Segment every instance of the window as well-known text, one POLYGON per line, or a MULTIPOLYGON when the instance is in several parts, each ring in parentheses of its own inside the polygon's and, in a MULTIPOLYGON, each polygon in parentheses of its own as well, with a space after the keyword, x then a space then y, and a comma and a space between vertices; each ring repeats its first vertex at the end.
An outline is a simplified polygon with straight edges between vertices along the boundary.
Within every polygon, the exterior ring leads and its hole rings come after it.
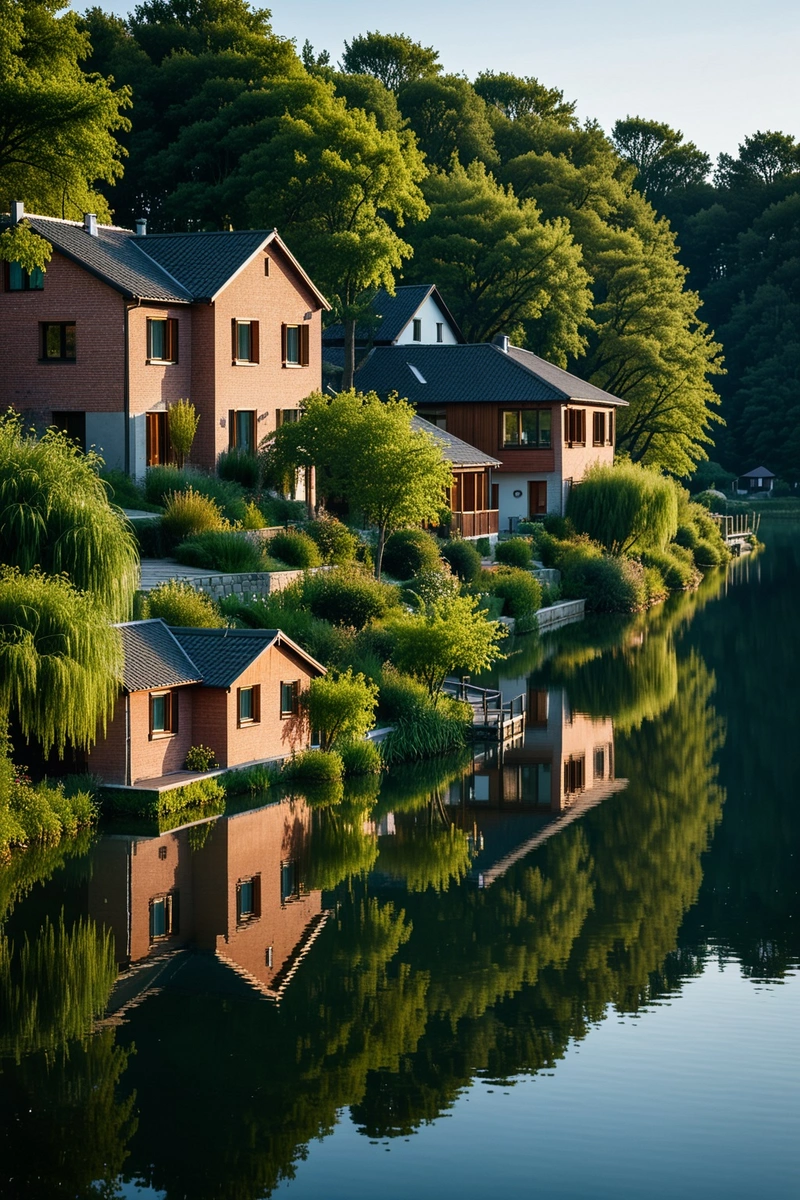
POLYGON ((606 755, 604 746, 594 749, 594 780, 604 780, 606 773, 606 755))
POLYGON ((256 434, 257 412, 253 410, 229 410, 228 426, 229 432, 229 449, 235 449, 248 454, 256 454, 256 434))
POLYGON ((179 930, 179 894, 177 890, 157 897, 150 900, 149 909, 149 922, 150 940, 152 941, 178 934, 179 930))
POLYGON ((232 323, 232 356, 235 364, 244 363, 259 363, 259 322, 252 320, 241 320, 233 318, 232 323))
POLYGON ((264 273, 265 277, 269 277, 270 273, 270 260, 268 256, 265 256, 264 261, 264 273))
POLYGON ((61 322, 59 323, 45 323, 41 325, 42 347, 42 361, 76 361, 76 327, 74 322, 61 322))
POLYGON ((166 845, 164 845, 159 847, 158 854, 159 860, 164 861, 167 859, 167 855, 168 853, 166 845))
POLYGON ((17 262, 5 263, 5 287, 7 291, 44 290, 44 272, 39 268, 34 268, 33 272, 28 272, 22 268, 21 264, 17 262))
POLYGON ((299 707, 299 701, 300 685, 299 681, 281 682, 281 717, 287 717, 297 714, 299 707))
POLYGON ((282 325, 282 357, 284 366, 307 366, 309 362, 309 325, 282 325))
POLYGON ((259 874, 253 876, 240 879, 236 886, 237 924, 242 925, 261 916, 261 880, 259 874))
POLYGON ((258 723, 260 719, 260 686, 251 686, 238 689, 238 722, 239 726, 258 723))
POLYGON ((593 429, 593 446, 604 446, 606 439, 606 414, 602 412, 595 412, 592 419, 593 429))
POLYGON ((504 411, 502 415, 502 448, 551 448, 551 425, 552 417, 550 409, 530 409, 504 411))
POLYGON ((284 424, 297 422, 300 418, 300 409, 280 409, 276 411, 276 429, 279 428, 284 424))
POLYGON ((565 409, 565 441, 569 446, 576 445, 585 445, 586 437, 586 414, 584 409, 565 409))
POLYGON ((442 408, 438 409, 426 408, 419 408, 418 415, 439 429, 446 430, 447 426, 446 409, 442 408))
POLYGON ((412 336, 414 342, 422 342, 422 323, 421 319, 414 318, 413 321, 413 327, 412 336))
POLYGON ((299 897, 300 893, 298 864, 293 861, 285 861, 281 863, 281 903, 283 904, 292 899, 299 897))
POLYGON ((176 733, 178 728, 178 693, 171 691, 162 691, 150 693, 150 738, 170 735, 176 733))
POLYGON ((576 793, 584 790, 585 784, 585 757, 581 755, 564 759, 564 794, 576 793))
POLYGON ((443 342, 443 322, 436 322, 436 340, 438 344, 443 342))
POLYGON ((52 424, 78 445, 83 452, 86 448, 86 414, 81 412, 54 412, 52 414, 52 424))
POLYGON ((147 357, 148 361, 176 363, 178 359, 178 319, 166 318, 147 318, 147 357))

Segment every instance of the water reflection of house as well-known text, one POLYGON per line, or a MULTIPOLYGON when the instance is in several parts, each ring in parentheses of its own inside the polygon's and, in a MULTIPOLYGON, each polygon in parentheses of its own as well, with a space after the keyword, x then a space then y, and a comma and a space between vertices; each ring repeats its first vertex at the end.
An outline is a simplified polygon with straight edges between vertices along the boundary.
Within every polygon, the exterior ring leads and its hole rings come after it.
POLYGON ((265 995, 278 999, 327 917, 321 906, 321 893, 304 890, 302 866, 310 833, 310 812, 303 801, 287 801, 153 837, 106 836, 98 843, 90 889, 90 912, 113 931, 120 968, 134 968, 129 977, 122 976, 117 991, 116 1008, 139 995, 177 950, 208 951, 265 995))
MULTIPOLYGON (((483 887, 496 880, 515 862, 588 809, 627 786, 627 781, 615 778, 613 726, 611 718, 596 718, 572 712, 565 690, 528 690, 526 733, 510 742, 477 746, 473 770, 451 786, 448 802, 451 814, 473 839, 477 852, 471 874, 483 887)), ((513 680, 503 685, 513 687, 513 680)))

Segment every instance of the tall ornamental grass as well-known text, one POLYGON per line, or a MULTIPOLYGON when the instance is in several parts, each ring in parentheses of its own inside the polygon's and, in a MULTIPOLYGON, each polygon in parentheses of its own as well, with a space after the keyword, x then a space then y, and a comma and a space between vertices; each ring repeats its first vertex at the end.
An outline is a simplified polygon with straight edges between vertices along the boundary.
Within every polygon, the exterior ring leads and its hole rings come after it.
POLYGON ((0 562, 29 573, 37 566, 46 575, 67 575, 76 588, 95 595, 113 620, 128 619, 138 579, 138 553, 135 539, 121 511, 109 502, 108 488, 98 475, 104 461, 93 452, 85 454, 63 433, 52 428, 41 438, 23 430, 21 418, 12 412, 0 418, 0 562))
POLYGON ((580 484, 571 489, 568 504, 568 515, 578 532, 585 533, 615 555, 652 548, 664 548, 675 536, 678 526, 678 491, 674 482, 653 469, 624 461, 613 466, 595 465, 589 469, 580 484))

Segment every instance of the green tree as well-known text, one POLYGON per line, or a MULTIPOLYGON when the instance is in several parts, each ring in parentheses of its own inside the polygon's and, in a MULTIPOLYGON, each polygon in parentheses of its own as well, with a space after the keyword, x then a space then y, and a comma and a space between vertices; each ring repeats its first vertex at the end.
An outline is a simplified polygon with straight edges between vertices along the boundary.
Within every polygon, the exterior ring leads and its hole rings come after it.
POLYGON ((51 428, 41 439, 23 430, 21 417, 11 412, 0 420, 0 561, 26 572, 36 567, 51 575, 65 574, 76 588, 96 596, 113 620, 128 619, 138 578, 138 555, 135 539, 120 510, 110 505, 107 488, 97 473, 103 461, 93 453, 83 454, 65 434, 51 428))
POLYGON ((455 155, 465 167, 476 158, 489 165, 498 162, 494 147, 492 126, 488 118, 486 104, 468 81, 458 76, 448 75, 428 77, 405 84, 400 90, 397 100, 403 115, 407 118, 430 167, 446 170, 455 155))
POLYGON ((363 395, 350 390, 331 397, 316 392, 306 399, 301 420, 282 426, 263 443, 267 472, 279 475, 302 466, 315 466, 318 471, 318 488, 326 495, 342 497, 377 529, 378 541, 375 559, 375 576, 380 578, 385 540, 393 530, 439 519, 445 503, 446 490, 451 484, 453 474, 433 436, 412 427, 413 410, 406 401, 395 399, 383 403, 374 392, 363 395))
POLYGON ((556 216, 546 221, 534 200, 519 201, 511 188, 498 183, 479 161, 465 168, 455 162, 448 173, 436 171, 425 181, 424 190, 430 209, 430 218, 410 231, 416 257, 405 276, 419 281, 435 280, 452 305, 468 342, 487 341, 500 331, 528 343, 536 351, 565 365, 567 354, 578 355, 585 346, 585 327, 590 298, 588 277, 581 264, 581 256, 565 219, 556 216))
POLYGON ((386 626, 395 642, 390 657, 399 670, 409 673, 425 684, 431 697, 438 697, 446 677, 458 668, 470 673, 486 670, 502 656, 499 649, 501 641, 506 635, 505 627, 489 619, 485 610, 480 610, 478 598, 467 596, 453 596, 442 602, 426 605, 421 613, 404 615, 388 622, 386 626))
POLYGON ((376 31, 354 37, 351 42, 345 41, 341 69, 354 74, 370 74, 378 79, 390 90, 396 92, 406 83, 439 74, 442 68, 438 61, 438 52, 431 47, 425 47, 403 34, 382 34, 376 31))
POLYGON ((711 165, 710 157, 691 142, 684 142, 682 132, 673 129, 665 123, 630 116, 616 122, 612 131, 612 139, 621 157, 636 168, 636 187, 658 208, 665 196, 673 191, 703 182, 709 173, 711 165))
POLYGON ((574 114, 575 102, 565 102, 563 92, 555 88, 548 88, 532 77, 522 77, 506 72, 483 71, 477 77, 474 84, 476 92, 490 105, 497 109, 500 114, 512 122, 526 117, 553 118, 569 122, 574 114))
POLYGON ((321 749, 325 751, 336 748, 347 742, 360 741, 373 726, 378 696, 378 686, 365 678, 361 673, 355 674, 349 669, 336 675, 330 674, 312 680, 304 697, 304 705, 307 711, 310 728, 319 733, 321 749))
POLYGON ((675 483, 656 470, 623 461, 613 466, 595 465, 589 468, 579 486, 571 490, 568 505, 568 514, 578 531, 585 533, 616 555, 624 554, 635 549, 642 550, 652 547, 664 548, 678 530, 678 497, 675 483))
POLYGON ((176 455, 178 468, 182 469, 190 453, 199 423, 200 417, 192 403, 185 399, 181 399, 170 405, 168 412, 168 422, 170 443, 176 455))
POLYGON ((800 172, 800 146, 793 136, 777 131, 757 131, 754 135, 746 137, 740 146, 738 159, 724 153, 719 156, 715 172, 715 182, 718 186, 730 188, 750 184, 768 185, 783 177, 800 172))
POLYGON ((80 65, 89 55, 89 43, 75 12, 62 13, 66 0, 0 0, 0 193, 23 200, 31 211, 58 216, 77 217, 90 208, 107 220, 111 212, 97 188, 99 182, 112 183, 122 174, 121 151, 114 134, 129 127, 122 111, 129 103, 129 91, 124 87, 114 90, 109 79, 84 71, 80 65))

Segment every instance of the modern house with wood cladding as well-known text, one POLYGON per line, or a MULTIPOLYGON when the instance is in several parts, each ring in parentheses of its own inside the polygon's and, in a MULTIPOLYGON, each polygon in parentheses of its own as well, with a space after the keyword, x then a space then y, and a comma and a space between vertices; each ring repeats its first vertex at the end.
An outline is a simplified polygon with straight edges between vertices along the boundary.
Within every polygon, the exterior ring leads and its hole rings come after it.
POLYGON ((424 417, 415 416, 412 423, 415 428, 430 433, 441 446, 443 457, 452 465, 453 483, 449 495, 450 519, 449 533, 468 539, 498 535, 499 528, 497 507, 491 507, 494 491, 492 471, 501 466, 500 461, 433 424, 424 417))
POLYGON ((299 698, 312 679, 325 673, 325 669, 279 630, 169 628, 160 618, 120 624, 124 654, 122 689, 112 718, 87 757, 87 768, 108 785, 162 787, 185 768, 187 752, 194 744, 212 748, 222 769, 283 758, 310 746, 310 731, 300 712, 299 698))
POLYGON ((0 294, 0 405, 15 407, 36 427, 60 426, 85 448, 96 446, 109 465, 141 478, 147 466, 168 462, 167 410, 178 398, 190 399, 201 416, 191 461, 212 470, 220 453, 234 447, 253 451, 266 433, 295 416, 305 396, 321 386, 322 312, 330 307, 276 232, 254 230, 147 235, 145 221, 137 222, 136 231, 99 224, 92 213, 82 223, 26 214, 21 203, 14 203, 10 222, 21 222, 50 243, 54 252, 45 272, 26 273, 16 264, 6 264, 0 294))
POLYGON ((520 519, 564 511, 570 486, 582 479, 590 464, 613 462, 617 410, 627 403, 530 352, 510 345, 505 337, 481 344, 373 346, 356 373, 355 384, 362 391, 373 390, 384 399, 394 392, 414 405, 418 414, 439 428, 498 460, 499 465, 494 469, 490 509, 499 511, 499 529, 513 529, 520 519))

